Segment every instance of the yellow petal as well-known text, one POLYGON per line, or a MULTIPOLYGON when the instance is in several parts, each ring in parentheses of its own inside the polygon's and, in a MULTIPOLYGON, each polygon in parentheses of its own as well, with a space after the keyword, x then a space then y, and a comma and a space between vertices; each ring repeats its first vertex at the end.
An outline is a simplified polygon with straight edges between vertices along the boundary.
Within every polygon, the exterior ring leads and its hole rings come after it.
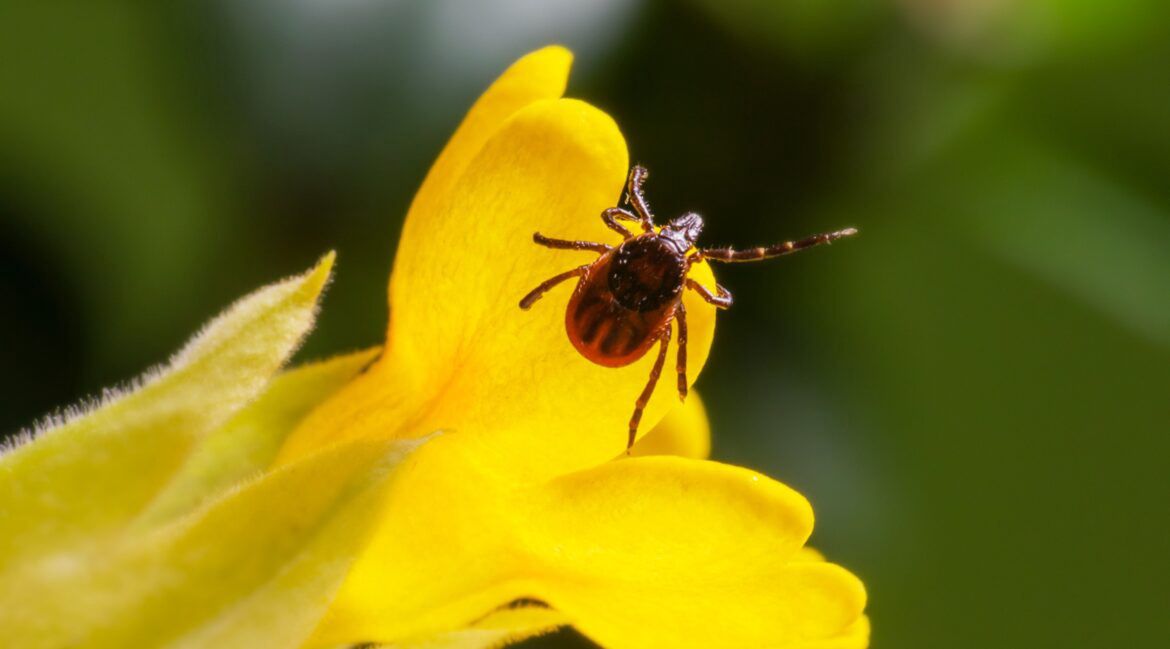
POLYGON ((548 572, 536 594, 567 615, 573 625, 606 647, 795 647, 839 636, 860 618, 865 598, 861 583, 841 568, 824 562, 793 561, 812 528, 812 510, 799 494, 759 474, 735 467, 668 456, 611 463, 555 480, 533 513, 528 538, 530 548, 540 549, 541 569, 548 572))
MULTIPOLYGON (((456 185, 471 162, 508 119, 531 104, 559 98, 564 92, 573 55, 563 47, 549 46, 526 55, 506 70, 476 102, 432 167, 411 206, 400 238, 390 290, 392 303, 390 331, 405 329, 398 321, 408 315, 407 310, 430 298, 439 307, 444 299, 458 304, 464 297, 450 292, 435 292, 407 269, 424 269, 436 260, 457 261, 460 254, 468 259, 464 269, 483 259, 485 251, 453 246, 449 239, 460 240, 460 228, 482 226, 473 210, 453 215, 451 201, 459 190, 456 185), (441 220, 447 225, 436 230, 441 220)), ((427 409, 426 399, 439 389, 433 384, 446 378, 446 373, 436 376, 396 375, 395 363, 384 358, 377 378, 369 377, 322 409, 292 437, 277 461, 284 462, 320 447, 344 439, 366 436, 394 437, 407 434, 404 425, 418 418, 418 411, 427 409), (429 383, 429 393, 423 393, 418 382, 429 383), (344 427, 350 431, 344 434, 337 432, 344 427)), ((424 357, 435 338, 424 331, 423 337, 404 342, 424 357)), ((439 318, 449 317, 450 308, 432 314, 439 318)), ((404 334, 388 335, 388 340, 402 340, 404 334)))
MULTIPOLYGON (((869 646, 870 624, 867 616, 863 615, 836 636, 815 641, 800 645, 801 649, 864 649, 869 646)), ((794 559, 795 561, 822 562, 826 561, 824 555, 814 548, 806 546, 799 550, 794 559)))
POLYGON ((796 559, 804 561, 825 561, 824 555, 819 551, 811 547, 805 546, 800 551, 796 559))
POLYGON ((380 352, 379 347, 300 366, 277 376, 259 399, 245 407, 223 426, 203 439, 164 490, 136 520, 135 525, 150 527, 187 512, 236 484, 262 472, 270 465, 284 439, 306 413, 368 366, 380 352))
POLYGON ((529 594, 512 589, 506 574, 520 561, 512 528, 526 523, 512 503, 526 492, 507 488, 497 477, 486 475, 465 446, 459 443, 462 434, 451 430, 419 449, 403 464, 368 545, 355 564, 314 637, 313 648, 360 642, 389 643, 437 635, 460 629, 509 602, 529 594))
MULTIPOLYGON (((674 457, 623 459, 525 488, 508 488, 473 472, 434 478, 425 497, 405 495, 396 488, 384 515, 396 525, 381 527, 352 571, 314 640, 322 644, 362 640, 389 641, 457 628, 513 599, 532 597, 549 603, 574 625, 607 647, 799 646, 842 637, 861 615, 865 592, 853 576, 833 564, 812 561, 799 551, 812 529, 812 511, 801 495, 759 474, 735 467, 674 457)), ((439 446, 458 437, 453 433, 419 450, 401 474, 399 486, 428 463, 427 453, 447 455, 458 448, 439 446)))
POLYGON ((0 580, 0 622, 6 645, 32 648, 74 646, 97 647, 295 647, 301 644, 323 612, 365 536, 394 467, 415 444, 359 441, 320 453, 231 492, 194 515, 144 535, 129 535, 19 565, 0 580))
MULTIPOLYGON (((433 165, 413 201, 400 241, 426 241, 429 233, 429 216, 443 209, 441 205, 451 196, 453 188, 467 166, 487 141, 507 119, 524 107, 538 101, 561 98, 566 86, 573 55, 566 49, 558 46, 549 46, 526 55, 505 71, 475 103, 433 165)), ((412 259, 415 249, 400 244, 395 264, 416 264, 412 259)))
POLYGON ((0 556, 8 564, 27 556, 48 554, 117 530, 142 510, 178 469, 194 445, 258 395, 313 324, 318 297, 329 276, 333 258, 331 253, 309 272, 261 289, 239 301, 205 327, 165 368, 148 374, 137 389, 110 397, 94 411, 74 417, 0 457, 0 529, 20 532, 0 534, 0 556))
POLYGON ((674 406, 654 428, 636 443, 630 453, 635 456, 672 455, 697 459, 706 459, 710 454, 710 430, 705 409, 697 393, 692 390, 684 403, 674 406))
MULTIPOLYGON (((528 311, 519 310, 518 299, 545 278, 594 259, 593 253, 554 251, 532 244, 532 233, 539 230, 551 236, 618 243, 618 237, 601 223, 600 212, 618 201, 628 169, 625 143, 612 119, 592 106, 573 99, 533 103, 509 119, 481 150, 452 189, 446 207, 426 217, 426 236, 401 241, 404 254, 395 267, 392 327, 384 357, 368 371, 309 416, 282 452, 286 460, 340 438, 410 435, 436 429, 455 431, 479 463, 515 480, 536 481, 611 459, 625 451, 627 425, 635 400, 648 379, 653 353, 625 368, 604 368, 585 359, 572 347, 565 332, 565 308, 572 286, 559 287, 528 311)), ((689 291, 685 301, 689 318, 689 375, 692 382, 705 362, 714 331, 714 309, 689 291)), ((653 426, 676 401, 673 353, 644 417, 643 432, 653 426)), ((714 284, 706 264, 699 264, 691 275, 709 285, 714 284)))

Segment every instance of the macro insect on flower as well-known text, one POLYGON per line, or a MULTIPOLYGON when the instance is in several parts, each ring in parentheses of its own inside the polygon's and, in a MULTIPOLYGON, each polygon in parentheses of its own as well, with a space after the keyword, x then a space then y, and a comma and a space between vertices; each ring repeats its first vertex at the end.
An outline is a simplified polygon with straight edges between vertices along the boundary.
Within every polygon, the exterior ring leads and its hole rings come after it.
MULTIPOLYGON (((563 97, 572 55, 550 46, 516 61, 476 102, 436 161, 411 205, 395 255, 385 345, 277 373, 311 327, 332 263, 331 253, 309 272, 254 292, 217 318, 165 367, 134 388, 44 429, 0 455, 0 618, 5 647, 275 647, 325 649, 370 643, 395 647, 495 648, 567 624, 607 649, 742 647, 865 649, 869 640, 865 587, 856 576, 806 547, 814 522, 812 507, 798 492, 754 470, 708 460, 709 430, 697 393, 669 413, 667 398, 649 403, 631 457, 618 461, 606 432, 622 425, 629 413, 622 394, 640 389, 653 358, 616 369, 583 362, 558 329, 563 315, 553 309, 520 310, 499 291, 520 291, 558 272, 557 259, 539 247, 511 245, 544 227, 583 241, 598 241, 609 232, 597 217, 626 186, 630 165, 625 141, 613 119, 587 102, 563 97), (484 249, 515 252, 483 257, 484 249)), ((701 371, 713 339, 716 308, 692 291, 680 291, 689 326, 689 382, 701 371)), ((707 264, 691 262, 690 277, 708 287, 716 284, 707 264)))
POLYGON ((521 299, 520 308, 527 310, 549 290, 570 278, 580 278, 566 310, 565 325, 571 343, 587 359, 605 367, 623 367, 643 357, 656 341, 660 348, 646 385, 637 399, 629 424, 627 451, 634 445, 640 420, 662 371, 673 330, 672 322, 678 326, 677 353, 678 395, 684 401, 689 391, 686 370, 687 336, 686 310, 680 297, 685 289, 693 290, 714 307, 727 310, 732 304, 732 293, 717 283, 715 293, 688 276, 692 265, 707 259, 723 262, 751 262, 781 256, 853 235, 858 231, 853 228, 813 235, 799 240, 742 250, 728 248, 694 249, 704 225, 701 215, 689 211, 657 230, 642 188, 649 171, 640 165, 632 168, 628 177, 625 202, 633 207, 634 213, 620 206, 605 209, 600 216, 607 226, 625 239, 616 248, 600 242, 551 239, 538 232, 533 235, 534 242, 548 248, 599 252, 597 260, 556 275, 541 283, 521 299), (644 232, 634 235, 619 220, 637 222, 644 232))

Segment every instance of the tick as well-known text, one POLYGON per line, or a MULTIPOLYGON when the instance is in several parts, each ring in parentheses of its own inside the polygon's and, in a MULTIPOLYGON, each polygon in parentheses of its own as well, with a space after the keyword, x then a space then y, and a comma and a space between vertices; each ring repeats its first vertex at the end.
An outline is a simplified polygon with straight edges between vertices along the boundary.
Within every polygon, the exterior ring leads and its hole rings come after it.
POLYGON ((781 256, 856 234, 857 229, 849 228, 768 246, 741 250, 726 248, 696 248, 704 223, 701 215, 689 211, 657 230, 642 188, 649 172, 642 166, 634 166, 628 177, 625 201, 634 211, 619 206, 605 209, 600 216, 606 225, 624 238, 617 247, 598 242, 551 239, 538 232, 533 235, 534 243, 553 249, 592 251, 599 254, 598 259, 547 279, 520 300, 519 306, 526 311, 552 288, 569 279, 579 278, 568 304, 565 322, 569 340, 586 359, 606 367, 622 367, 639 360, 657 343, 658 352, 646 386, 636 400, 628 431, 627 454, 634 443, 641 416, 660 376, 674 329, 677 322, 677 386, 680 399, 685 399, 688 391, 686 372, 687 326, 682 294, 688 288, 719 309, 728 309, 733 303, 732 293, 717 283, 715 293, 688 276, 691 266, 704 260, 724 262, 750 262, 781 256), (621 221, 638 224, 643 232, 634 235, 621 221))

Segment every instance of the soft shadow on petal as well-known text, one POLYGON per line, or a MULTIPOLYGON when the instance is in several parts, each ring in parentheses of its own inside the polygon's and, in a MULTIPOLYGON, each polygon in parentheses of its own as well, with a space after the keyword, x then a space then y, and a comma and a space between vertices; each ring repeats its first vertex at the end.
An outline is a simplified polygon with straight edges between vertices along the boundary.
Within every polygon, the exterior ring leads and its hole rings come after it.
POLYGON ((693 389, 684 403, 675 405, 659 423, 635 444, 631 451, 632 456, 672 455, 697 459, 709 458, 711 445, 710 429, 705 409, 699 396, 693 389))
MULTIPOLYGON (((627 170, 625 143, 611 117, 576 99, 534 103, 510 118, 486 144, 453 188, 448 208, 430 216, 427 239, 408 243, 413 261, 395 265, 393 326, 385 356, 373 368, 312 414, 291 440, 283 456, 293 457, 341 438, 410 435, 437 429, 449 430, 473 451, 476 461, 513 480, 536 481, 603 462, 624 452, 626 427, 635 399, 647 381, 653 353, 627 367, 614 369, 597 366, 577 353, 565 334, 564 317, 571 284, 554 289, 528 312, 518 308, 518 299, 539 282, 561 271, 593 261, 594 253, 550 250, 532 244, 532 232, 539 230, 551 236, 619 243, 598 215, 619 200, 627 170)), ((714 332, 714 308, 688 292, 689 374, 692 382, 704 365, 714 332)), ((652 427, 677 400, 673 379, 674 351, 644 417, 643 432, 652 427)), ((691 274, 708 286, 714 283, 706 265, 698 265, 691 274)))
POLYGON ((518 565, 524 564, 523 549, 515 538, 515 526, 527 524, 513 502, 518 498, 527 498, 527 491, 508 487, 500 480, 483 473, 466 447, 453 442, 460 434, 451 431, 424 445, 403 463, 367 548, 358 558, 315 635, 312 647, 364 642, 393 642, 436 635, 463 628, 499 607, 529 594, 510 582, 518 565))
POLYGON ((413 641, 403 641, 381 646, 385 649, 497 649, 525 639, 545 634, 565 625, 566 621, 561 613, 546 607, 537 605, 525 605, 522 599, 517 604, 505 606, 469 624, 465 628, 413 641))

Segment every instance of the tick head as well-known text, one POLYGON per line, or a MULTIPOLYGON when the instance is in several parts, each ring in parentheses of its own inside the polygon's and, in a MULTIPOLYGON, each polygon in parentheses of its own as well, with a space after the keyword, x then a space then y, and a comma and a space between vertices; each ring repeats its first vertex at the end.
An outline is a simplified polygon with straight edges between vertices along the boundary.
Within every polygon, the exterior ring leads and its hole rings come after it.
POLYGON ((704 224, 702 217, 698 213, 689 212, 670 221, 663 229, 662 234, 673 240, 686 244, 686 248, 693 246, 701 234, 704 224))

